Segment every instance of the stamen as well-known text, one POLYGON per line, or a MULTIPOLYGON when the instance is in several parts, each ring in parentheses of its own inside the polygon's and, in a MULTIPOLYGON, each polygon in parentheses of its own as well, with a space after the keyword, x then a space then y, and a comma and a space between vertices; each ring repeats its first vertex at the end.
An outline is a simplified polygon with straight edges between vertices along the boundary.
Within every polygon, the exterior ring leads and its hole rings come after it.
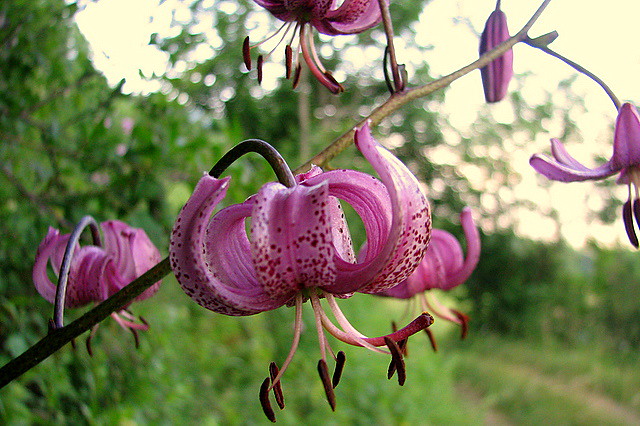
POLYGON ((257 59, 257 79, 259 84, 261 84, 263 76, 263 67, 264 59, 262 55, 259 55, 257 59))
POLYGON ((339 383, 344 367, 346 361, 346 357, 344 351, 338 351, 336 358, 336 364, 334 372, 332 378, 332 385, 334 389, 339 383))
POLYGON ((461 339, 467 338, 466 337, 468 333, 468 328, 469 316, 457 310, 453 309, 451 309, 454 314, 456 315, 460 322, 459 323, 461 326, 461 339))
POLYGON ((332 382, 329 376, 326 362, 324 359, 320 359, 317 366, 318 370, 325 392, 328 402, 331 407, 332 411, 335 411, 335 404, 336 406, 335 395, 333 389, 332 382))
POLYGON ((290 45, 285 46, 285 68, 286 70, 285 75, 286 79, 290 79, 291 77, 292 66, 293 54, 292 49, 290 45))
MULTIPOLYGON (((97 325, 93 327, 92 328, 86 341, 86 346, 87 352, 92 358, 93 354, 93 353, 91 344, 92 340, 95 335, 98 328, 98 325, 97 325)), ((75 341, 71 341, 74 347, 75 349, 75 341)))
POLYGON ((636 195, 636 199, 634 200, 633 207, 633 211, 636 221, 636 223, 640 229, 640 199, 637 198, 637 193, 636 195))
POLYGON ((337 94, 344 90, 342 86, 329 74, 329 78, 326 74, 325 76, 326 70, 322 67, 313 47, 310 52, 309 44, 313 45, 313 38, 305 36, 305 24, 300 29, 300 39, 302 54, 310 70, 319 82, 322 84, 333 93, 337 94))
POLYGON ((259 395, 260 402, 264 413, 269 420, 274 423, 276 422, 275 414, 271 406, 269 399, 269 388, 271 379, 268 376, 263 382, 260 388, 259 395))
POLYGON ((438 317, 457 324, 461 324, 461 320, 459 318, 455 313, 454 310, 440 303, 437 299, 432 291, 425 291, 427 292, 421 293, 421 297, 424 298, 424 302, 430 311, 434 313, 438 317))
POLYGON ((400 386, 404 385, 406 378, 406 371, 403 357, 397 344, 397 343, 388 337, 385 337, 385 343, 389 349, 391 354, 392 358, 388 371, 388 378, 390 379, 393 375, 396 370, 398 374, 398 382, 400 386))
POLYGON ((300 63, 298 62, 295 69, 293 78, 292 83, 292 87, 293 89, 297 88, 298 85, 300 80, 301 74, 301 70, 302 68, 300 63))
POLYGON ((251 48, 249 44, 249 36, 246 36, 243 43, 243 57, 244 63, 246 67, 249 72, 252 68, 252 63, 250 54, 250 50, 251 48))
MULTIPOLYGON (((632 210, 631 201, 627 200, 623 206, 623 220, 626 232, 630 242, 635 248, 639 248, 639 244, 637 235, 636 235, 633 223, 633 214, 632 210)), ((634 211, 635 209, 635 203, 634 201, 634 211)), ((636 219, 638 216, 636 213, 636 219)))
POLYGON ((434 352, 437 352, 437 345, 435 337, 433 334, 433 333, 430 328, 429 328, 424 329, 424 330, 428 337, 431 345, 434 352))
MULTIPOLYGON (((408 338, 397 342, 400 349, 404 357, 408 356, 408 338)), ((392 328, 392 331, 395 332, 398 330, 397 325, 393 320, 391 324, 392 328)), ((427 330, 429 329, 424 329, 427 330)))
POLYGON ((279 370, 275 362, 271 362, 269 366, 270 377, 273 384, 272 389, 273 387, 274 396, 277 403, 280 409, 284 409, 285 405, 284 400, 281 384, 281 380, 275 381, 276 377, 278 376, 279 370))
POLYGON ((295 353, 299 344, 302 327, 302 295, 298 293, 295 299, 295 312, 294 333, 291 347, 286 359, 283 363, 282 366, 274 378, 272 378, 273 386, 279 382, 284 372, 292 360, 295 353))

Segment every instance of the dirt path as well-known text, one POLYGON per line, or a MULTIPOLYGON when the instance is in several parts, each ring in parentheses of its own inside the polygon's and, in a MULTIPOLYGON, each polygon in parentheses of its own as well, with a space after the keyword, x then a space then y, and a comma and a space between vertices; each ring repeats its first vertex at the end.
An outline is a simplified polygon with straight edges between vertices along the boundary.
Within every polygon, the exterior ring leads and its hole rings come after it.
MULTIPOLYGON (((570 398, 583 404, 588 411, 601 413, 613 423, 618 424, 629 424, 640 425, 640 414, 636 411, 625 406, 606 396, 586 388, 584 384, 577 378, 564 380, 545 374, 538 370, 526 365, 510 363, 500 359, 495 361, 504 372, 515 379, 526 381, 537 387, 545 387, 555 394, 562 395, 563 398, 570 398)), ((485 420, 485 425, 509 425, 514 424, 507 416, 483 402, 483 396, 468 383, 461 382, 458 390, 473 404, 480 406, 485 405, 487 410, 487 416, 485 420)))

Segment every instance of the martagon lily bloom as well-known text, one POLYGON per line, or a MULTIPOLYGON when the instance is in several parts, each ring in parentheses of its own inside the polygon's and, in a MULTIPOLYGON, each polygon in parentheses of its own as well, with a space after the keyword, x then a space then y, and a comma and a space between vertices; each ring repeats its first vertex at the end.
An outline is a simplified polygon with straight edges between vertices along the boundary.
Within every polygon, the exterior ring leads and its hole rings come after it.
POLYGON ((617 183, 627 185, 629 190, 628 200, 623 204, 623 220, 626 232, 631 243, 638 249, 639 244, 637 235, 634 228, 633 216, 640 227, 640 198, 638 188, 640 184, 640 117, 635 106, 629 103, 624 103, 620 109, 616 121, 612 156, 610 160, 598 167, 591 169, 583 165, 571 156, 566 150, 563 144, 557 139, 551 139, 552 158, 536 154, 531 157, 530 163, 536 171, 548 178, 556 181, 569 182, 591 180, 601 180, 619 173, 617 183))
MULTIPOLYGON (((162 257, 143 229, 133 228, 121 221, 112 220, 101 223, 104 243, 102 247, 94 245, 76 245, 70 266, 64 306, 68 308, 80 307, 94 302, 98 303, 105 300, 158 263, 162 257)), ((50 280, 47 271, 49 263, 55 274, 59 275, 66 247, 71 234, 62 234, 56 229, 50 227, 46 236, 38 247, 32 276, 36 289, 47 301, 53 303, 56 297, 57 285, 50 280)), ((137 330, 145 330, 149 327, 143 320, 142 324, 135 322, 135 318, 126 308, 111 315, 122 327, 132 331, 137 342, 137 330)), ((153 295, 159 288, 160 280, 133 300, 139 301, 146 299, 153 295)))
MULTIPOLYGON (((506 95, 510 81, 513 75, 513 53, 511 48, 501 56, 480 69, 485 97, 486 103, 493 103, 498 102, 503 99, 506 95)), ((481 35, 479 51, 480 56, 493 49, 510 38, 505 14, 500 8, 500 0, 497 0, 496 9, 492 12, 486 22, 485 27, 481 35)))
POLYGON ((408 277, 422 260, 429 241, 431 220, 428 203, 415 178, 402 163, 373 139, 368 124, 355 132, 355 145, 379 174, 381 181, 367 174, 351 170, 322 171, 317 167, 296 177, 297 184, 289 188, 279 183, 267 183, 244 203, 228 206, 209 218, 217 204, 224 198, 230 178, 217 179, 205 173, 177 218, 171 237, 170 258, 172 269, 184 291, 199 304, 210 310, 227 315, 250 315, 274 309, 284 305, 295 306, 294 338, 290 352, 280 369, 273 363, 260 392, 260 399, 267 418, 276 421, 267 396, 273 388, 278 405, 283 408, 280 378, 295 353, 302 328, 302 304, 309 299, 315 316, 321 352, 318 368, 331 408, 335 406, 333 391, 344 363, 344 353, 338 352, 333 382, 328 379, 326 353, 332 353, 323 329, 343 342, 383 352, 378 346, 388 346, 400 376, 401 364, 396 343, 430 325, 433 319, 425 312, 404 328, 387 336, 369 338, 358 332, 347 320, 336 303, 336 298, 348 298, 355 292, 375 293, 394 286, 408 277), (367 248, 356 258, 348 229, 338 198, 350 204, 362 219, 367 236, 367 248), (331 321, 321 305, 321 297, 325 299, 339 327, 331 321), (251 218, 249 238, 245 226, 245 218, 251 218))
MULTIPOLYGON (((276 36, 282 32, 281 41, 285 39, 291 31, 285 50, 286 70, 286 79, 293 77, 294 88, 297 84, 300 70, 300 64, 298 57, 300 53, 314 76, 317 80, 335 94, 342 92, 344 88, 323 66, 315 49, 313 31, 314 27, 319 33, 331 36, 354 34, 360 33, 377 25, 381 20, 381 13, 378 0, 344 0, 340 5, 338 0, 253 0, 285 23, 277 32, 262 42, 254 46, 249 46, 249 38, 245 38, 244 49, 244 60, 247 68, 251 69, 250 49, 276 36), (296 34, 299 34, 297 49, 292 48, 296 34)), ((261 82, 263 57, 258 56, 258 80, 261 82)))
MULTIPOLYGON (((424 310, 428 309, 440 318, 459 324, 462 328, 462 338, 466 336, 468 317, 464 314, 454 309, 449 308, 439 303, 433 294, 432 290, 437 289, 447 291, 465 282, 474 270, 479 260, 481 249, 479 233, 475 225, 470 208, 465 207, 460 215, 460 221, 466 238, 466 258, 457 239, 447 231, 436 229, 432 230, 430 245, 421 263, 412 275, 395 287, 382 291, 378 295, 405 299, 409 299, 417 296, 424 310)), ((428 333, 435 350, 435 342, 429 330, 425 329, 428 333)))

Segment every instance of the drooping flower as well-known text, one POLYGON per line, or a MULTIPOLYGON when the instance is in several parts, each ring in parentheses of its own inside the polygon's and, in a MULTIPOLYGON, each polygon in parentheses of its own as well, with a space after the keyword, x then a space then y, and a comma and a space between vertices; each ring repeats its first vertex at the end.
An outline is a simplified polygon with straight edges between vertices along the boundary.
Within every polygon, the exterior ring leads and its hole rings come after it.
POLYGON ((583 165, 571 156, 561 142, 557 139, 551 139, 552 158, 537 154, 531 156, 530 163, 536 171, 553 180, 565 182, 570 182, 590 180, 601 180, 613 175, 619 173, 617 183, 627 185, 629 190, 628 200, 623 204, 623 220, 626 232, 631 243, 638 249, 639 245, 633 222, 634 215, 637 223, 640 227, 640 198, 638 189, 640 185, 640 117, 635 106, 629 103, 624 103, 620 109, 616 121, 612 156, 610 160, 598 167, 591 169, 583 165))
MULTIPOLYGON (((294 87, 299 77, 300 63, 297 57, 301 54, 310 70, 317 80, 335 94, 342 92, 344 88, 323 66, 315 49, 314 42, 313 27, 321 34, 332 36, 354 34, 360 33, 378 24, 382 20, 378 0, 344 0, 341 5, 337 0, 253 0, 285 23, 272 37, 283 31, 282 40, 292 31, 285 49, 286 63, 286 77, 291 78, 293 70, 294 87), (292 48, 296 34, 299 34, 297 49, 292 48)), ((249 40, 247 36, 244 46, 244 58, 247 68, 251 70, 251 64, 249 40)), ((263 58, 261 55, 258 59, 258 79, 261 80, 263 58)))
MULTIPOLYGON (((480 69, 485 97, 486 102, 491 103, 498 102, 504 98, 507 92, 510 81, 513 75, 513 53, 511 48, 501 56, 480 69)), ((505 14, 500 8, 500 0, 497 0, 496 9, 492 12, 486 22, 485 27, 481 35, 479 51, 480 56, 493 49, 510 38, 505 14)))
MULTIPOLYGON (((143 229, 133 228, 121 221, 112 220, 101 223, 104 242, 102 247, 94 245, 76 246, 71 260, 65 299, 65 307, 70 308, 80 307, 92 303, 102 302, 144 273, 160 261, 160 254, 143 229)), ((55 275, 59 275, 66 247, 70 238, 70 234, 62 234, 56 229, 50 227, 45 238, 38 247, 32 276, 37 291, 48 301, 53 303, 56 297, 57 285, 50 280, 47 272, 49 264, 55 275)), ((126 308, 111 315, 123 327, 131 330, 137 339, 136 330, 146 330, 149 326, 145 323, 139 324, 126 308)), ((152 296, 159 288, 160 280, 133 300, 140 301, 152 296)))
MULTIPOLYGON (((317 167, 296 177, 297 184, 289 188, 279 183, 268 183, 245 202, 224 208, 210 218, 212 212, 224 196, 229 183, 229 178, 217 179, 208 175, 203 176, 177 218, 171 237, 170 258, 172 269, 184 291, 198 303, 208 309, 227 315, 250 315, 287 305, 296 305, 296 315, 292 348, 281 369, 270 373, 261 390, 261 401, 268 418, 274 419, 268 400, 268 392, 273 389, 281 409, 280 377, 293 357, 301 331, 303 301, 310 299, 318 328, 321 357, 318 367, 330 404, 334 408, 332 384, 326 382, 326 349, 328 344, 322 328, 343 342, 380 351, 376 346, 390 346, 431 324, 432 318, 424 313, 402 330, 387 336, 368 338, 354 329, 339 309, 335 299, 349 297, 355 292, 373 293, 395 286, 410 275, 423 257, 430 237, 430 216, 428 204, 415 178, 402 163, 373 139, 368 124, 355 132, 355 145, 373 166, 381 180, 354 170, 336 170, 323 172, 317 167), (338 198, 350 204, 362 219, 367 236, 367 248, 356 259, 347 225, 338 198), (334 325, 322 308, 320 298, 325 298, 340 327, 334 325), (245 218, 251 218, 249 238, 245 224, 245 218)), ((395 356, 393 362, 400 372, 400 361, 395 356)), ((336 372, 342 368, 339 360, 336 372)))
MULTIPOLYGON (((473 220, 471 209, 466 206, 460 214, 460 221, 466 238, 466 258, 457 239, 447 231, 436 229, 432 229, 431 241, 424 258, 412 275, 395 287, 382 291, 377 295, 406 299, 410 299, 417 295, 424 310, 428 309, 438 317, 462 325, 462 337, 466 335, 468 317, 459 311, 449 308, 439 303, 433 294, 432 290, 437 289, 447 291, 465 282, 474 270, 479 260, 481 250, 479 233, 473 220)), ((430 334, 431 341, 435 348, 435 342, 430 334)))

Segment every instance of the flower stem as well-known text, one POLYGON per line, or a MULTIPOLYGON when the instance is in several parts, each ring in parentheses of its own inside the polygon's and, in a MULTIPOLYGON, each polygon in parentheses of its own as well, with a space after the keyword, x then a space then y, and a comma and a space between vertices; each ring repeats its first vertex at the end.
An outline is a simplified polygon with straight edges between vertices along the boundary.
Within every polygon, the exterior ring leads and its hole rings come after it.
POLYGON ((78 243, 82 231, 89 225, 91 232, 94 245, 101 246, 99 227, 94 218, 90 216, 84 216, 78 223, 71 234, 67 243, 61 264, 56 293, 54 307, 54 312, 53 327, 56 329, 63 327, 64 309, 66 298, 66 291, 71 263, 74 254, 75 248, 78 243))
POLYGON ((543 42, 539 43, 535 42, 541 38, 533 39, 528 37, 523 40, 525 44, 538 49, 560 60, 573 68, 577 71, 587 76, 597 83, 606 93, 614 104, 617 111, 621 108, 621 103, 614 93, 606 83, 594 74, 582 66, 549 48, 548 43, 543 42))
MULTIPOLYGON (((495 48, 483 54, 480 58, 452 73, 424 85, 393 94, 387 101, 378 107, 367 117, 362 120, 356 127, 363 126, 368 120, 373 127, 406 104, 412 101, 426 96, 449 85, 454 81, 477 69, 481 68, 502 55, 516 44, 523 41, 528 37, 527 33, 540 16, 551 0, 544 0, 537 10, 519 32, 495 48)), ((323 166, 345 149, 353 142, 355 127, 335 140, 327 147, 314 157, 296 169, 294 173, 300 173, 309 170, 312 164, 323 166)))
MULTIPOLYGON (((401 92, 405 86, 405 82, 401 77, 397 61, 393 39, 394 35, 393 27, 389 10, 389 6, 387 0, 378 0, 381 13, 382 21, 387 41, 387 48, 385 51, 385 60, 388 52, 394 85, 394 92, 401 92)), ((386 73, 386 66, 385 71, 386 73)))
POLYGON ((234 162, 242 156, 248 153, 253 152, 257 153, 264 157, 273 169, 280 183, 288 187, 292 187, 296 184, 295 179, 287 163, 276 149, 266 142, 258 139, 250 139, 239 143, 226 153, 213 167, 208 174, 217 178, 234 162))

